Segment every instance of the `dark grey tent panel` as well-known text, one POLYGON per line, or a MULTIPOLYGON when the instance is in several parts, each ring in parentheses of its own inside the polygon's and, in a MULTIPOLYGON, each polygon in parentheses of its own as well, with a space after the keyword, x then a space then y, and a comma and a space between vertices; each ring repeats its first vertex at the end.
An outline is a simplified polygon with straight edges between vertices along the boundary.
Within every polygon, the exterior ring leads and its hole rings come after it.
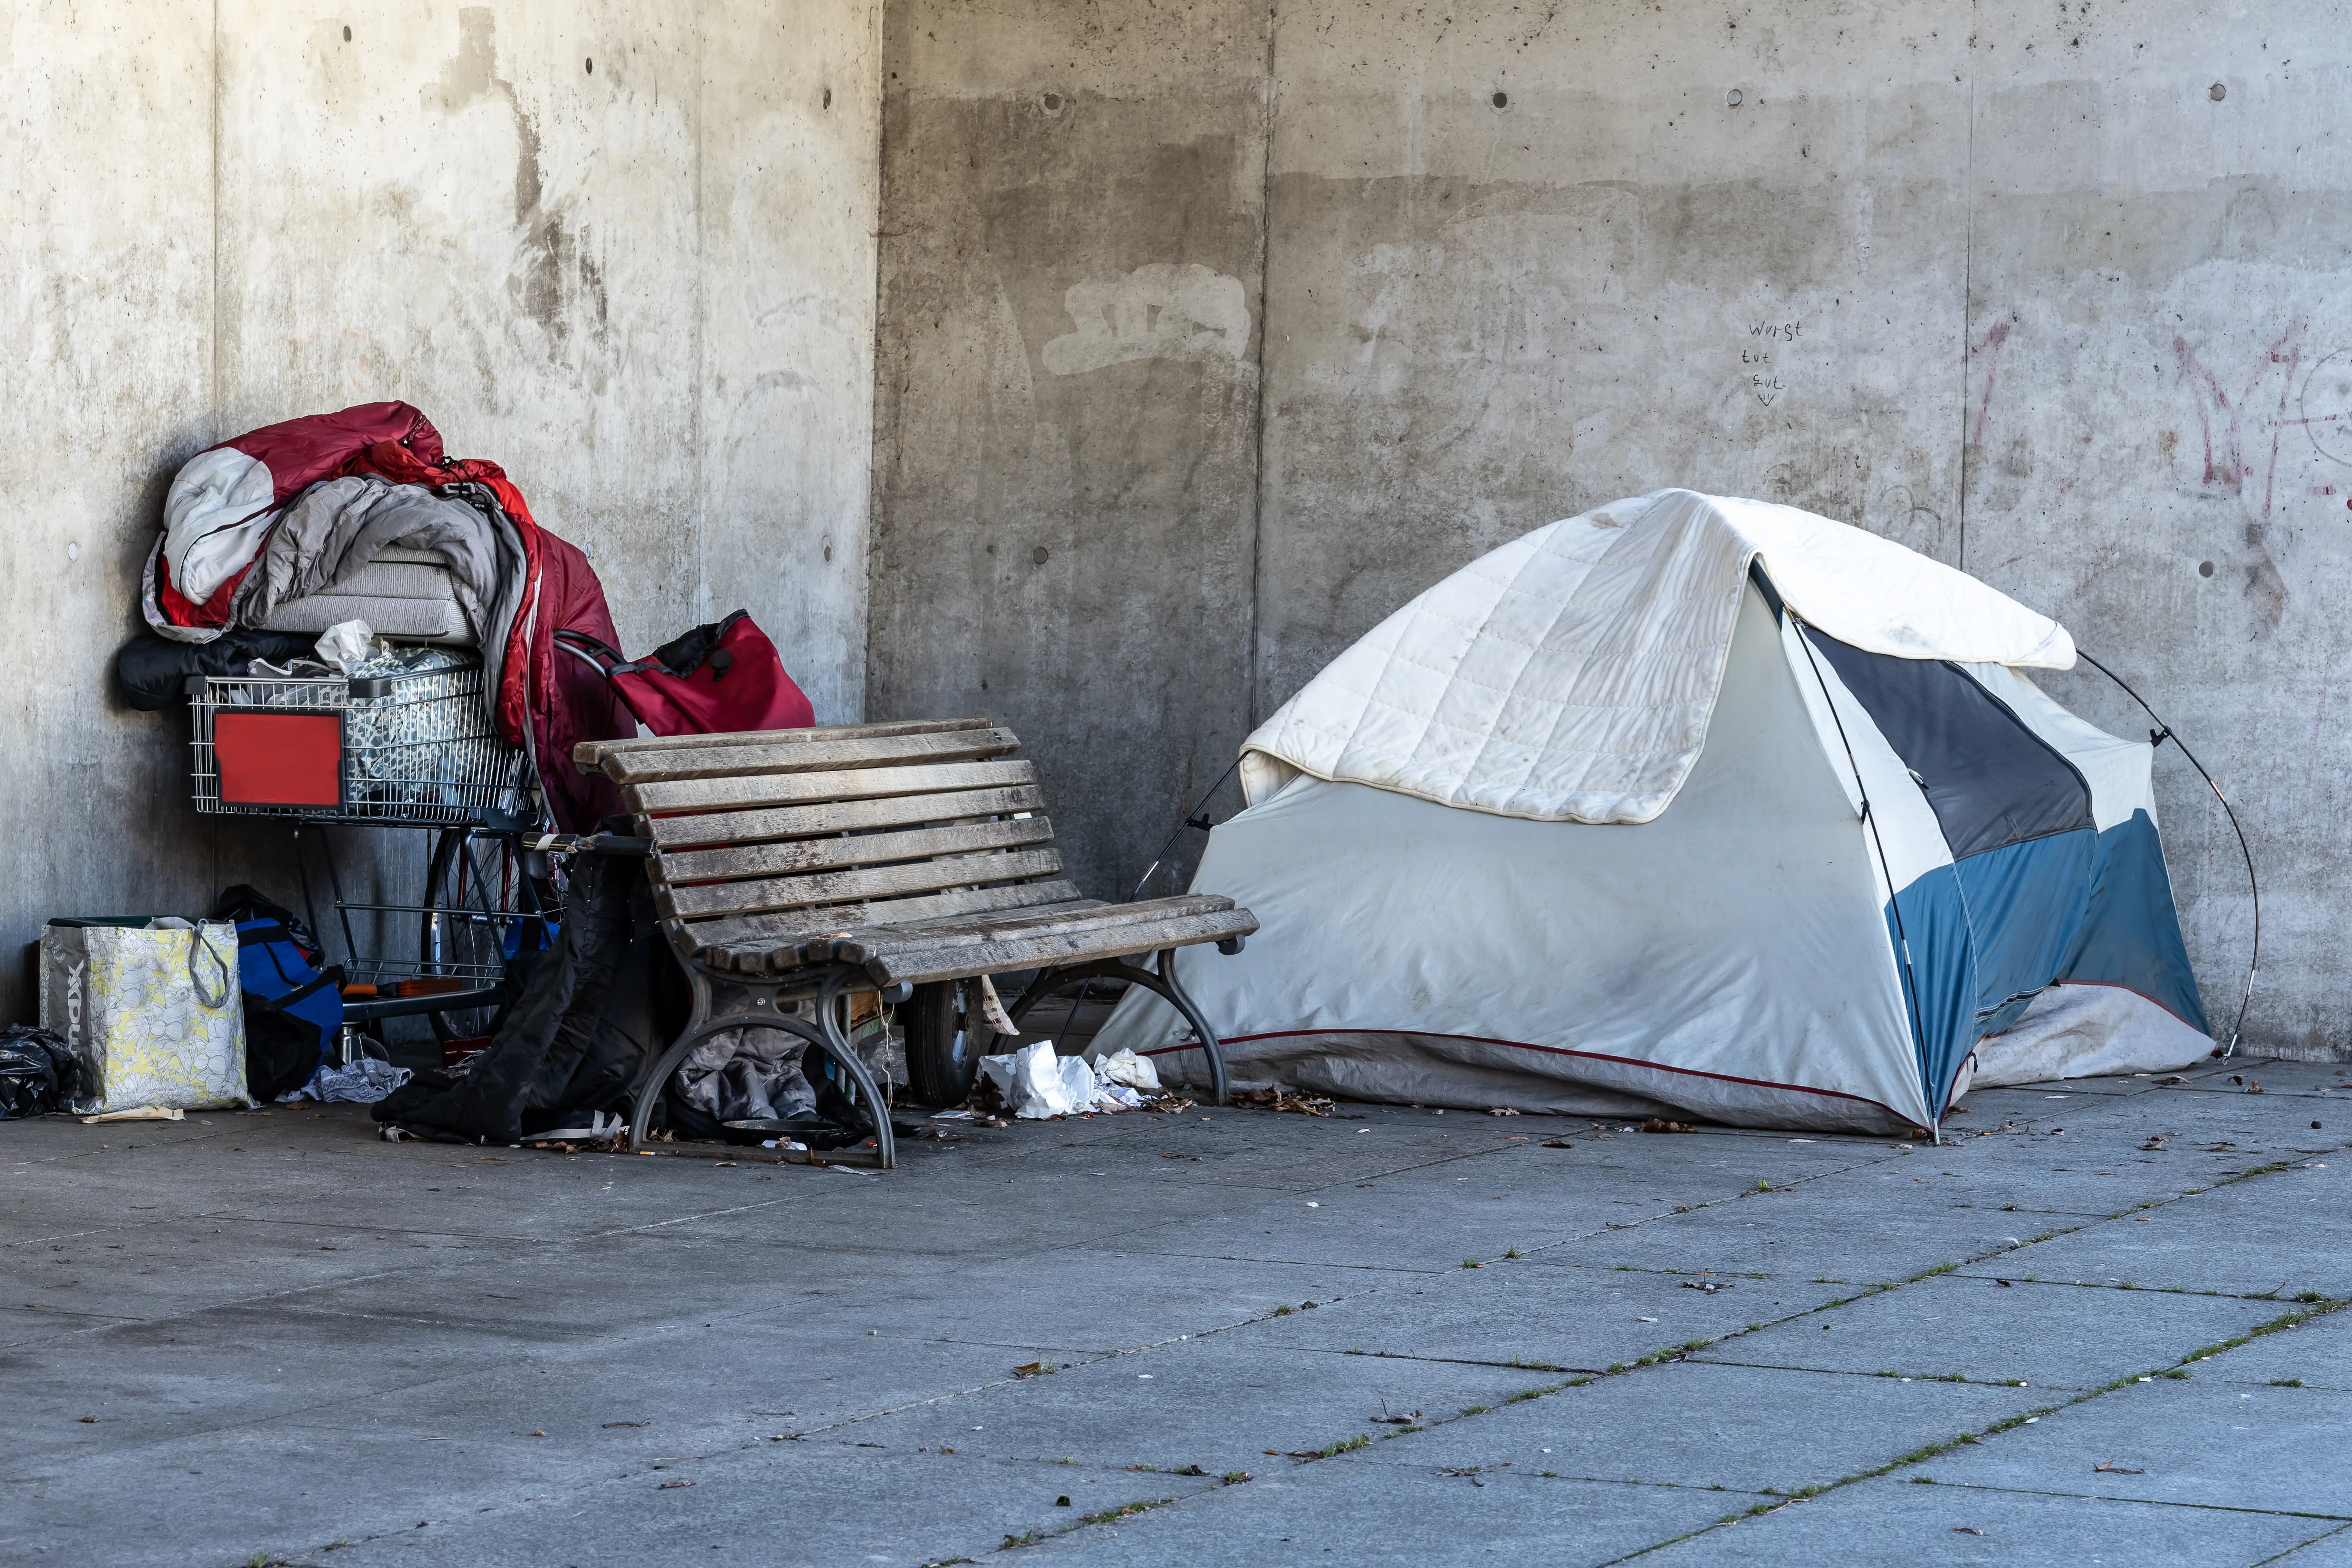
POLYGON ((1956 861, 2006 846, 2095 825, 2089 789, 2081 772, 1980 685, 1948 662, 1899 658, 1865 652, 1808 627, 1806 632, 1919 782, 1956 861))

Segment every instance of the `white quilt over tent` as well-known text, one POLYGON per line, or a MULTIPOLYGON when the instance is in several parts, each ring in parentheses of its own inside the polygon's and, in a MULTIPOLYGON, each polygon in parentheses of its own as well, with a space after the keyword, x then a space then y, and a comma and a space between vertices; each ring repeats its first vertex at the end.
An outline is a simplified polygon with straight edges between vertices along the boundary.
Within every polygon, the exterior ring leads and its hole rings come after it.
MULTIPOLYGON (((1328 666, 1244 743, 1244 811, 1213 831, 1193 883, 1250 907, 1263 928, 1237 957, 1183 951, 1176 971, 1223 1040, 1233 1077, 1382 1100, 1601 1114, 1692 1113, 1748 1124, 1869 1130, 1936 1123, 1975 1072, 1998 1060, 2032 1073, 2181 1066, 2210 1051, 2197 1002, 2136 979, 2055 985, 2038 968, 2021 997, 2000 966, 2064 965, 2116 927, 2098 889, 2146 876, 2134 832, 2154 844, 2148 747, 2107 737, 2048 700, 2018 670, 2074 663, 2064 629, 1960 572, 1864 532, 1783 507, 1666 490, 1535 530, 1424 591, 1328 666), (1876 721, 1901 717, 1871 682, 1882 670, 1946 681, 1935 701, 1973 703, 2032 755, 2051 821, 1971 843, 1955 827, 1986 786, 1909 766, 1876 721), (1976 917, 1965 879, 1999 873, 2020 916, 1997 930, 1976 917)), ((1163 1075, 1200 1077, 1175 1011, 1131 989, 1097 1043, 1155 1054, 1163 1075)))

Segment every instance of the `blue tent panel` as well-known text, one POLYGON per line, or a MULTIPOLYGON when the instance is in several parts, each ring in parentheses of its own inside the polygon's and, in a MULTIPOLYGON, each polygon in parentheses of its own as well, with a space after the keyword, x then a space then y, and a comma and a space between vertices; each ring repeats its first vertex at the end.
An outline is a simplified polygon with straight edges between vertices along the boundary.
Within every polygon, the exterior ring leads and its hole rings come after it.
POLYGON ((1940 1108, 1961 1065, 1979 1039, 2013 1028, 2036 995, 2054 982, 2123 986, 2149 998, 2203 1032, 2210 1033, 2179 932, 2156 828, 2144 810, 2131 818, 2101 834, 2084 830, 2006 846, 1929 871, 1898 894, 1887 912, 1890 937, 1909 946, 1909 980, 1916 985, 1915 1040, 1930 1103, 1940 1108))
POLYGON ((2118 985, 2149 998, 2205 1035, 2212 1032, 2185 948, 2157 828, 2145 810, 2136 810, 2129 820, 2100 834, 2090 896, 2090 912, 2058 977, 2080 983, 2118 985))

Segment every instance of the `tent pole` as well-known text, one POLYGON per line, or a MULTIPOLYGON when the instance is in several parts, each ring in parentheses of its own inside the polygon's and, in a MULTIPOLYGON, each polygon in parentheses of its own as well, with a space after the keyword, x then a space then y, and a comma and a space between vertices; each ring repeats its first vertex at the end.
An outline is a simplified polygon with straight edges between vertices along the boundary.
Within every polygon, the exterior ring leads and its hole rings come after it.
POLYGON ((2246 836, 2231 803, 2201 763, 2145 699, 2111 670, 2078 647, 2077 655, 2116 684, 2160 727, 2149 735, 2152 751, 2167 738, 2173 740, 2221 803, 2239 841, 2248 873, 2252 910, 2252 948, 2244 989, 2229 1040, 2217 1054, 2225 1059, 2233 1056, 2242 1037, 2242 1027, 2254 988, 2259 958, 2260 929, 2259 889, 2246 836))

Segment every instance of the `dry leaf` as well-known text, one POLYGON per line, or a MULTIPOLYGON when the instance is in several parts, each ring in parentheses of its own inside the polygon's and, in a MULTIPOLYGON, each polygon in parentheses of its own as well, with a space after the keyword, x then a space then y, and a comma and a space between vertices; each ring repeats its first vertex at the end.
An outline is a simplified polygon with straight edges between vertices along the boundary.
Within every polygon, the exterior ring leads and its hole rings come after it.
POLYGON ((1639 1128, 1641 1132, 1650 1134, 1692 1133, 1696 1129, 1688 1124, 1653 1117, 1643 1122, 1639 1128))

